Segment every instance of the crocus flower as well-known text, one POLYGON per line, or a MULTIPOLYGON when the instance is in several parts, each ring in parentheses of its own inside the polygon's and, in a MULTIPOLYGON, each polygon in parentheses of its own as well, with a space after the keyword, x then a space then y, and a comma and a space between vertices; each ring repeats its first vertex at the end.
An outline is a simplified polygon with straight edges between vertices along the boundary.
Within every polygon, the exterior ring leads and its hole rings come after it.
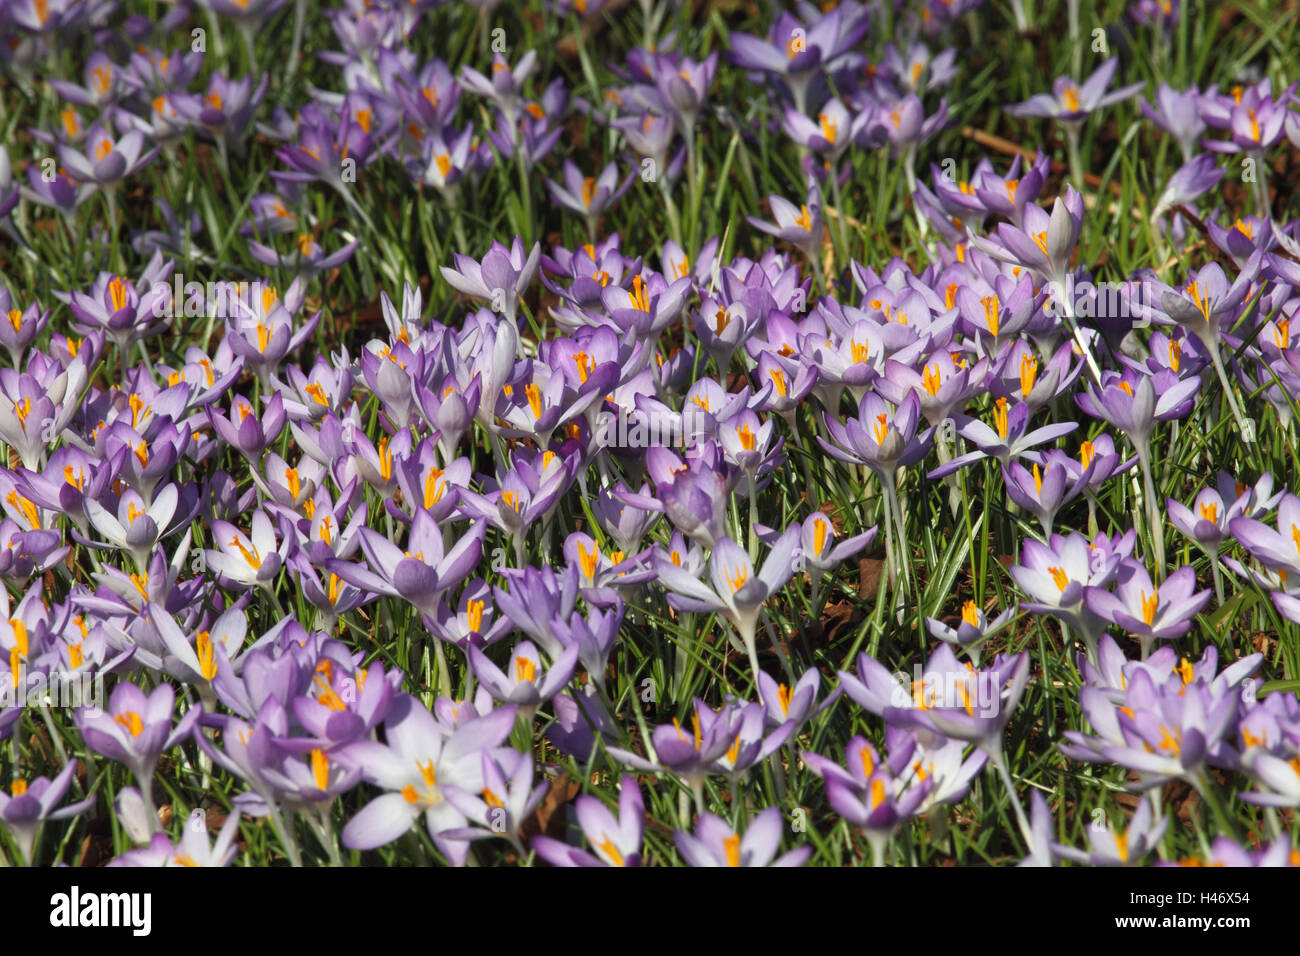
POLYGON ((1059 858, 1100 866, 1136 866, 1159 844, 1169 826, 1169 816, 1154 816, 1151 801, 1143 800, 1138 806, 1128 827, 1117 830, 1094 823, 1088 829, 1089 851, 1085 852, 1066 845, 1054 844, 1053 851, 1059 858))
POLYGON ((96 752, 127 765, 135 776, 148 807, 151 799, 153 772, 159 757, 189 737, 196 722, 203 712, 201 704, 191 707, 173 729, 172 723, 175 698, 171 685, 162 682, 149 696, 131 682, 123 681, 114 688, 107 710, 82 707, 76 713, 77 726, 87 744, 96 752))
POLYGON ((1009 607, 990 621, 983 610, 971 599, 963 603, 960 621, 955 629, 932 617, 926 617, 927 630, 935 637, 953 646, 965 649, 975 667, 979 667, 980 649, 981 645, 1008 623, 1015 611, 1015 607, 1009 607))
POLYGON ((1290 492, 1280 498, 1275 530, 1255 518, 1243 516, 1231 518, 1227 524, 1232 535, 1256 558, 1267 567, 1283 571, 1288 575, 1295 574, 1300 575, 1300 499, 1290 492))
POLYGON ((187 819, 180 841, 173 842, 165 833, 155 833, 146 847, 128 851, 106 864, 111 867, 223 867, 231 865, 238 851, 235 841, 239 834, 240 813, 236 811, 227 815, 214 843, 210 842, 206 819, 208 814, 197 808, 187 819))
POLYGON ((1213 156, 1207 154, 1200 154, 1186 163, 1173 174, 1159 196, 1152 214, 1153 218, 1157 218, 1165 212, 1190 203, 1215 187, 1225 174, 1223 170, 1216 167, 1213 156))
POLYGON ((619 785, 619 800, 617 817, 595 796, 580 796, 574 803, 574 814, 591 850, 587 852, 544 835, 534 836, 531 847, 548 863, 562 867, 594 867, 603 866, 626 867, 640 866, 642 859, 642 839, 645 809, 639 786, 633 776, 624 774, 619 785))
POLYGON ((453 256, 455 268, 441 267, 442 276, 458 291, 473 298, 487 300, 497 307, 508 323, 514 323, 519 298, 531 283, 536 272, 541 245, 537 243, 525 258, 522 239, 517 237, 508 249, 499 242, 494 242, 481 262, 457 253, 453 256))
POLYGON ((72 783, 73 776, 78 767, 78 761, 72 758, 53 780, 41 776, 29 781, 19 777, 12 781, 9 794, 0 789, 0 823, 12 836, 24 865, 32 863, 32 853, 38 833, 43 823, 49 820, 63 820, 77 815, 92 807, 97 797, 93 794, 80 801, 59 807, 72 783))
POLYGON ((356 814, 343 829, 343 843, 351 849, 373 849, 401 837, 423 814, 431 838, 452 863, 462 864, 468 855, 469 844, 446 838, 445 832, 464 827, 468 819, 448 801, 441 788, 450 784, 470 793, 483 790, 482 752, 502 745, 517 719, 513 708, 505 707, 466 722, 449 735, 440 729, 427 709, 414 697, 404 696, 395 701, 385 721, 387 745, 365 740, 350 745, 337 755, 362 768, 366 779, 387 791, 356 814))
POLYGON ((369 566, 331 558, 325 564, 327 570, 363 590, 403 598, 425 614, 436 615, 441 594, 465 578, 481 558, 486 526, 482 520, 477 521, 448 549, 444 548, 442 531, 425 510, 415 512, 406 550, 401 549, 386 537, 367 527, 360 528, 361 543, 369 566))
POLYGON ((504 671, 491 662, 484 653, 471 643, 466 653, 475 675, 492 696, 501 703, 515 705, 521 717, 529 722, 538 708, 566 686, 571 678, 581 649, 578 643, 569 644, 548 668, 543 668, 541 657, 533 643, 525 640, 516 645, 504 671))
POLYGON ((912 785, 898 773, 906 767, 912 753, 911 746, 892 754, 888 762, 883 762, 875 748, 860 735, 848 740, 845 750, 845 760, 848 770, 822 757, 809 763, 824 779, 828 801, 837 814, 862 831, 872 848, 874 866, 883 865, 887 843, 918 810, 926 799, 933 784, 933 777, 912 785))
POLYGON ((1052 117, 1065 122, 1079 122, 1092 112, 1127 98, 1142 88, 1143 83, 1129 85, 1108 93, 1106 91, 1118 65, 1118 58, 1112 57, 1102 63, 1081 85, 1068 78, 1062 77, 1053 82, 1053 94, 1038 94, 1023 103, 1004 108, 1011 115, 1021 117, 1052 117))
POLYGON ((793 565, 801 530, 799 526, 791 526, 774 543, 761 570, 756 572, 746 551, 729 538, 721 538, 714 547, 710 559, 711 588, 672 562, 661 557, 656 560, 656 569, 664 586, 672 592, 669 602, 684 610, 723 613, 736 629, 748 653, 754 680, 760 672, 755 635, 763 603, 787 582, 793 573, 793 565))
POLYGON ((819 263, 823 228, 820 197, 814 186, 802 206, 797 207, 780 196, 770 195, 768 201, 776 224, 769 223, 751 216, 746 218, 749 223, 760 231, 791 243, 803 253, 810 263, 819 263))
POLYGON ((131 130, 116 140, 101 126, 96 124, 88 131, 86 141, 88 153, 84 154, 68 145, 61 145, 58 150, 60 162, 77 181, 91 183, 111 191, 125 178, 152 160, 158 151, 158 147, 141 155, 144 145, 144 135, 137 130, 131 130))
POLYGON ((481 751, 483 781, 482 796, 462 790, 453 784, 444 784, 444 792, 448 801, 465 815, 472 826, 447 831, 445 835, 448 839, 474 840, 502 836, 509 840, 522 855, 526 852, 519 835, 519 828, 528 820, 549 790, 549 781, 533 786, 534 767, 531 755, 522 755, 509 748, 502 748, 497 754, 481 751))
POLYGON ((707 812, 700 816, 694 835, 678 829, 674 833, 674 839, 680 854, 692 867, 791 867, 803 865, 812 853, 812 847, 803 846, 777 857, 784 828, 780 808, 773 806, 758 813, 750 822, 743 836, 733 831, 725 821, 707 812))
POLYGON ((977 445, 977 450, 959 456, 931 471, 926 476, 931 479, 941 478, 986 457, 997 458, 1005 466, 1014 458, 1022 456, 1038 445, 1054 440, 1077 429, 1077 422, 1056 422, 1031 431, 1027 431, 1030 415, 1029 405, 1022 401, 1010 406, 1006 398, 997 398, 992 405, 992 419, 996 428, 992 428, 975 418, 959 413, 952 416, 957 425, 957 434, 977 445))
POLYGON ((620 197, 632 184, 632 175, 627 176, 620 184, 617 165, 613 163, 608 164, 597 177, 584 177, 581 170, 566 158, 563 169, 564 182, 563 187, 547 179, 546 184, 555 202, 585 218, 589 232, 594 238, 596 222, 608 207, 620 197))
POLYGON ((1096 588, 1088 589, 1083 596, 1090 611, 1138 636, 1142 645, 1143 657, 1148 656, 1155 640, 1180 637, 1191 629, 1191 620, 1209 601, 1211 594, 1208 590, 1196 592, 1195 572, 1191 566, 1183 566, 1173 573, 1157 589, 1143 564, 1126 558, 1120 565, 1116 593, 1096 588))

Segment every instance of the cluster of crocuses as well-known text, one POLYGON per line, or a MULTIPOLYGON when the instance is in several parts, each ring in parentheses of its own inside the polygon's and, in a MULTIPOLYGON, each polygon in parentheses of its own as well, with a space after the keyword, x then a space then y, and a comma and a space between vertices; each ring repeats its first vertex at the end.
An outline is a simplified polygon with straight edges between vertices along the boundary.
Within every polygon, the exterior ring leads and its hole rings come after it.
MULTIPOLYGON (((896 833, 965 799, 985 768, 995 771, 1031 862, 1137 863, 1154 853, 1169 824, 1155 799, 1086 852, 1055 844, 1042 800, 1023 810, 1004 741, 1032 675, 1029 651, 980 654, 1014 616, 964 600, 958 625, 926 621, 939 646, 910 682, 866 652, 834 684, 778 637, 772 611, 808 582, 815 614, 839 565, 877 543, 874 504, 830 514, 819 500, 837 475, 872 475, 896 608, 919 598, 905 497, 936 487, 957 509, 976 465, 1011 509, 1034 519, 1009 570, 1026 612, 1054 617, 1077 656, 1085 729, 1066 731, 1065 756, 1133 770, 1142 790, 1181 778, 1222 811, 1212 767, 1250 781, 1240 799, 1269 808, 1300 806, 1300 705, 1290 692, 1254 697, 1260 654, 1220 667, 1212 646, 1193 664, 1181 645, 1212 598, 1190 564, 1168 567, 1169 526, 1208 557, 1218 600, 1258 587, 1285 618, 1300 625, 1300 500, 1272 475, 1219 478, 1187 504, 1155 497, 1158 444, 1220 386, 1247 443, 1271 426, 1289 430, 1300 361, 1288 320, 1300 304, 1300 243, 1268 210, 1209 234, 1236 272, 1212 262, 1168 284, 1144 273, 1141 301, 1104 299, 1077 254, 1085 203, 1072 187, 1043 208, 1049 161, 978 164, 967 181, 934 166, 933 190, 912 181, 919 148, 947 119, 944 103, 927 119, 921 97, 955 77, 956 51, 901 41, 871 68, 857 50, 873 11, 854 2, 778 16, 766 36, 731 36, 730 66, 774 80, 783 130, 806 158, 799 206, 776 195, 751 225, 789 245, 727 258, 718 237, 686 249, 670 186, 683 168, 699 192, 699 128, 723 57, 635 48, 599 106, 570 101, 563 79, 541 80, 538 54, 494 55, 487 74, 416 59, 406 43, 430 4, 349 4, 331 14, 342 93, 317 92, 296 114, 262 108, 268 84, 214 70, 198 90, 205 54, 105 46, 74 80, 57 82, 60 126, 35 132, 59 158, 53 178, 32 163, 20 197, 74 217, 99 192, 116 229, 116 189, 190 135, 211 142, 223 164, 252 152, 254 130, 278 142, 275 192, 251 196, 243 237, 254 260, 298 279, 194 307, 223 333, 211 351, 191 343, 169 364, 155 347, 171 316, 191 313, 171 284, 199 226, 161 207, 168 229, 134 235, 138 269, 58 293, 59 307, 0 291, 0 338, 14 367, 0 371, 0 438, 13 454, 0 473, 0 595, 0 738, 55 719, 49 700, 103 678, 112 692, 74 711, 85 758, 118 762, 133 778, 113 807, 133 843, 120 865, 228 865, 240 816, 266 820, 290 863, 302 862, 305 830, 315 859, 386 847, 420 825, 447 862, 465 864, 481 839, 560 865, 637 865, 646 859, 644 786, 681 794, 673 838, 679 859, 696 866, 799 865, 812 856, 775 807, 744 807, 751 781, 808 770, 823 780, 826 803, 886 863, 896 833), (349 265, 357 240, 326 254, 304 199, 322 182, 368 221, 353 171, 387 158, 455 205, 459 184, 502 159, 520 165, 521 189, 557 145, 570 105, 613 127, 658 172, 671 241, 633 251, 600 225, 633 178, 566 157, 551 199, 586 222, 587 246, 463 241, 436 278, 475 304, 432 318, 416 288, 382 299, 383 336, 300 365, 321 317, 306 305, 317 274, 349 265), (822 271, 825 188, 839 196, 850 150, 886 146, 905 163, 913 206, 938 235, 929 265, 850 263, 829 291, 822 271), (654 729, 632 725, 613 692, 620 643, 635 642, 648 612, 731 642, 739 698, 699 699, 654 729), (594 795, 578 798, 569 842, 528 832, 551 781, 515 728, 588 766, 622 776, 617 815, 594 795), (173 840, 154 811, 158 764, 174 753, 179 775, 201 788, 220 773, 241 789, 213 846, 204 815, 173 840), (882 732, 810 748, 809 728, 853 704, 882 732), (1141 478, 1134 525, 1102 528, 1104 490, 1141 478), (782 469, 802 469, 809 500, 782 511, 764 497, 782 469), (558 334, 533 342, 525 323, 544 288, 558 334), (486 142, 459 112, 463 91, 492 106, 486 142), (1129 661, 1109 630, 1137 637, 1142 659, 1129 661), (722 817, 708 786, 724 783, 733 804, 722 817), (291 252, 261 244, 292 233, 291 252), (1057 525, 1085 514, 1087 533, 1057 525)), ((1261 153, 1297 127, 1289 101, 1264 84, 1226 96, 1158 92, 1152 118, 1191 153, 1205 123, 1232 133, 1211 149, 1261 153)), ((65 753, 52 779, 15 760, 0 814, 16 862, 38 861, 44 826, 89 812, 102 797, 65 753)), ((9 8, 0 31, 21 74, 113 5, 34 0, 9 8)), ((1017 112, 1076 124, 1136 90, 1106 91, 1117 66, 1110 61, 1083 84, 1061 83, 1017 112)), ((1193 156, 1154 215, 1188 206, 1222 176, 1193 156)), ((1226 813, 1216 857, 1285 862, 1289 847, 1270 808, 1276 848, 1248 858, 1226 813)), ((249 37, 284 4, 209 2, 249 37)), ((15 208, 4 156, 0 216, 15 208)), ((961 4, 928 4, 930 26, 961 4)))

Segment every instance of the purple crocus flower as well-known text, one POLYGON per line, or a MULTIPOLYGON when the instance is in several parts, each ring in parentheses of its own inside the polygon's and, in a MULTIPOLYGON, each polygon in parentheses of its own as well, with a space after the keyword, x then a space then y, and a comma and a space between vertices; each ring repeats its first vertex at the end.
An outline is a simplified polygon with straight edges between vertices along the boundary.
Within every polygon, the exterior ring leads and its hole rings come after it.
POLYGON ((584 177, 581 170, 566 158, 563 168, 564 185, 560 185, 548 179, 546 185, 556 203, 583 217, 587 221, 588 232, 594 239, 596 222, 609 206, 626 192, 634 179, 630 173, 620 184, 617 164, 609 163, 597 177, 584 177))
POLYGON ((206 812, 197 808, 187 820, 180 841, 174 842, 164 833, 154 833, 147 846, 126 852, 108 863, 108 867, 225 867, 231 864, 238 852, 235 841, 239 834, 240 813, 236 811, 227 815, 214 843, 210 842, 206 812))
POLYGON ((882 761, 874 746, 859 735, 848 740, 845 749, 845 766, 838 765, 829 760, 806 753, 805 760, 824 779, 828 801, 836 813, 863 832, 872 848, 873 866, 883 865, 888 842, 919 809, 928 796, 933 784, 932 776, 914 785, 901 772, 907 767, 915 747, 907 746, 892 753, 888 762, 882 761))
POLYGON ((461 789, 453 784, 444 785, 444 792, 448 801, 465 815, 471 826, 449 830, 444 834, 447 839, 474 840, 502 836, 509 840, 521 855, 527 854, 518 831, 534 812, 549 790, 549 781, 533 786, 534 769, 531 754, 525 755, 508 748, 501 748, 497 753, 481 752, 483 780, 482 796, 461 789))
POLYGON ((79 763, 72 758, 52 781, 43 776, 28 781, 20 777, 12 781, 9 794, 0 789, 0 824, 5 827, 15 842, 24 865, 31 865, 35 841, 42 824, 49 820, 63 820, 77 815, 92 807, 96 799, 94 794, 80 801, 59 807, 69 788, 79 763))
POLYGON ((581 649, 577 642, 568 645, 549 667, 544 669, 538 649, 529 641, 525 640, 516 645, 504 671, 491 662, 484 653, 471 643, 467 651, 468 659, 476 677, 493 697, 502 703, 515 705, 521 718, 529 723, 539 707, 564 688, 572 677, 581 649))
POLYGON ((581 796, 574 803, 574 814, 592 852, 587 852, 542 834, 533 838, 532 847, 540 857, 556 867, 632 867, 641 865, 645 807, 639 787, 633 775, 624 775, 620 781, 617 817, 595 796, 581 796))
POLYGON ((1015 612, 1015 607, 1009 607, 990 621, 983 610, 971 599, 963 603, 960 621, 955 629, 934 618, 926 617, 926 624, 930 634, 948 644, 964 649, 969 656, 974 667, 979 667, 980 646, 1009 622, 1015 612))
POLYGON ((1284 493, 1279 502, 1275 530, 1255 518, 1242 515, 1229 520, 1228 527, 1234 537, 1252 555, 1264 565, 1290 575, 1300 575, 1300 498, 1291 493, 1284 493))
MULTIPOLYGON (((523 240, 517 235, 509 249, 495 240, 481 262, 459 253, 453 256, 455 268, 441 267, 442 276, 458 291, 473 298, 487 300, 497 307, 507 323, 514 323, 519 299, 531 283, 537 269, 541 246, 537 242, 525 258, 523 240)), ((495 394, 485 390, 491 396, 495 394)))
POLYGON ((707 812, 700 816, 694 834, 679 830, 674 831, 674 840, 683 859, 692 867, 793 867, 803 865, 812 853, 811 846, 800 847, 777 857, 784 828, 780 807, 772 806, 758 813, 750 822, 743 836, 733 831, 725 821, 707 812))
POLYGON ((1095 111, 1127 98, 1143 87, 1141 82, 1106 93, 1118 65, 1118 58, 1112 57, 1102 63, 1081 85, 1066 77, 1055 79, 1052 94, 1038 94, 1021 104, 1005 107, 1005 112, 1018 117, 1052 117, 1067 123, 1078 123, 1095 111))
POLYGON ((1174 138, 1178 143, 1183 154, 1184 163, 1190 163, 1197 152, 1197 143, 1207 127, 1200 114, 1201 93, 1194 87, 1181 92, 1175 90, 1167 84, 1161 83, 1156 90, 1153 106, 1140 96, 1139 105, 1145 117, 1174 138))
POLYGON ((817 188, 813 185, 805 202, 798 208, 780 196, 771 195, 768 200, 776 224, 769 223, 751 216, 746 217, 747 221, 760 231, 791 243, 803 253, 810 263, 817 264, 820 260, 823 227, 820 196, 817 188))
POLYGON ((1027 431, 1031 410, 1027 402, 1021 401, 1010 406, 1006 397, 995 399, 992 405, 993 428, 972 417, 959 413, 952 416, 957 425, 957 434, 977 445, 977 450, 959 456, 931 471, 926 476, 931 479, 941 478, 984 458, 997 458, 1005 467, 1014 458, 1020 457, 1035 447, 1073 432, 1079 427, 1077 422, 1056 422, 1031 431, 1027 431))
POLYGON ((464 579, 479 561, 486 530, 485 522, 478 520, 448 549, 444 548, 442 531, 425 510, 415 512, 405 551, 371 528, 363 527, 358 531, 369 566, 331 558, 325 562, 326 569, 361 589, 406 600, 423 613, 432 616, 436 615, 441 594, 464 579))
MULTIPOLYGON (((173 729, 172 725, 175 696, 170 684, 160 683, 149 696, 133 683, 123 681, 114 688, 107 710, 83 707, 76 712, 76 723, 83 738, 93 751, 129 766, 139 785, 146 805, 150 808, 154 768, 160 756, 189 737, 203 710, 201 703, 191 707, 173 729)), ((156 826, 156 815, 150 815, 150 822, 156 826)))
POLYGON ((660 557, 655 564, 662 585, 672 592, 668 601, 679 609, 700 612, 721 612, 735 628, 746 649, 754 680, 760 672, 755 635, 763 604, 792 577, 801 529, 798 525, 792 525, 774 542, 761 571, 757 571, 745 550, 729 538, 724 537, 714 546, 710 559, 711 587, 707 586, 673 562, 660 557))
POLYGON ((1097 866, 1137 866, 1160 842, 1169 826, 1169 817, 1154 815, 1151 801, 1143 800, 1138 806, 1128 827, 1115 830, 1108 826, 1091 825, 1088 831, 1089 851, 1085 852, 1066 845, 1053 844, 1053 852, 1061 858, 1097 866))
POLYGON ((1153 218, 1157 218, 1167 211, 1190 203, 1211 190, 1222 180, 1226 172, 1215 165, 1214 157, 1209 154, 1202 153, 1186 163, 1173 174, 1158 198, 1152 214, 1153 218))
POLYGON ((405 696, 396 699, 384 723, 387 744, 364 740, 345 747, 337 756, 362 768, 365 779, 388 791, 358 812, 343 829, 343 843, 351 849, 373 849, 403 836, 422 814, 431 837, 447 858, 459 866, 467 859, 469 844, 448 838, 445 833, 468 825, 466 817, 450 803, 441 788, 449 784, 467 792, 481 792, 484 786, 482 752, 503 745, 517 718, 513 707, 505 707, 467 721, 449 734, 439 727, 428 710, 416 698, 405 696))

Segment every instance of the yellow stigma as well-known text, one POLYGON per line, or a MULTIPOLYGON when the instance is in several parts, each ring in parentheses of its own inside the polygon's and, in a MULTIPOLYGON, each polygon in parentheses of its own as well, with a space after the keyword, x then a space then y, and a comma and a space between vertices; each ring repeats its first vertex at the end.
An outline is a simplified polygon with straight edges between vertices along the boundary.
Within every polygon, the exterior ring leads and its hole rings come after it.
POLYGON ((585 207, 590 208, 592 202, 595 197, 596 189, 596 182, 594 178, 590 177, 586 177, 583 182, 582 189, 582 199, 585 207))
POLYGON ((1202 294, 1196 281, 1193 281, 1188 285, 1187 290, 1203 317, 1208 323, 1210 316, 1210 304, 1208 298, 1208 293, 1202 294))
POLYGON ((440 500, 445 490, 445 482, 439 485, 439 481, 445 470, 431 466, 424 485, 424 495, 423 500, 425 509, 429 509, 440 500))
POLYGON ((577 545, 579 556, 580 567, 586 579, 594 579, 594 575, 596 570, 599 558, 599 547, 593 542, 590 552, 587 551, 580 540, 577 545))
POLYGON ((1022 354, 1020 364, 1020 383, 1022 395, 1026 397, 1030 394, 1035 384, 1038 371, 1038 359, 1027 352, 1022 354))
POLYGON ((1066 110, 1070 112, 1078 112, 1080 103, 1078 93, 1078 89, 1072 85, 1067 85, 1063 91, 1062 96, 1066 110))
POLYGON ((196 636, 196 652, 200 665, 200 671, 204 679, 211 681, 215 677, 217 672, 215 652, 216 645, 211 638, 210 631, 200 631, 196 636))
POLYGON ((859 758, 862 766, 864 779, 871 777, 875 769, 873 756, 869 747, 862 747, 859 753, 859 758))
POLYGON ((754 451, 756 442, 756 436, 747 424, 742 424, 737 430, 737 435, 743 449, 747 451, 754 451))
POLYGON ((890 426, 887 415, 882 413, 876 416, 876 421, 872 424, 873 435, 878 445, 882 445, 888 434, 890 426))
POLYGON ((1194 673, 1193 666, 1185 657, 1180 659, 1179 663, 1174 668, 1174 672, 1180 676, 1184 685, 1190 684, 1194 678, 1194 673))
POLYGON ((630 296, 632 302, 633 308, 639 311, 648 313, 650 310, 650 297, 644 281, 640 275, 636 275, 633 280, 633 290, 630 296))
POLYGON ((723 839, 724 849, 726 855, 728 867, 739 867, 741 862, 740 853, 740 849, 741 837, 736 834, 733 834, 723 839))
POLYGON ((1216 502, 1209 502, 1200 505, 1199 508, 1201 518, 1212 523, 1217 523, 1217 515, 1218 507, 1216 502))
POLYGON ((789 708, 792 697, 792 690, 784 684, 778 686, 778 702, 783 715, 788 715, 789 708))
POLYGON ((922 383, 926 390, 933 396, 937 396, 942 383, 939 369, 937 364, 927 365, 922 378, 922 383))
POLYGON ((524 389, 527 400, 535 418, 540 418, 542 410, 540 390, 536 384, 530 383, 524 389))
POLYGON ((774 368, 769 371, 770 376, 773 381, 778 392, 783 398, 788 396, 787 385, 783 371, 779 369, 774 368))
POLYGON ((796 217, 794 221, 801 229, 811 232, 811 221, 809 212, 806 205, 801 204, 801 212, 800 216, 796 217))
POLYGON ((963 621, 973 627, 978 627, 979 619, 979 609, 973 600, 968 600, 963 603, 962 617, 963 621))
POLYGON ((729 582, 732 588, 733 592, 737 592, 745 585, 749 578, 749 571, 742 567, 737 569, 734 577, 729 578, 729 582))
POLYGON ((838 125, 830 120, 825 113, 819 113, 818 116, 823 137, 828 143, 833 144, 836 142, 838 129, 838 125))
POLYGON ((1042 476, 1038 464, 1034 463, 1032 467, 1033 471, 1033 477, 1037 495, 1041 496, 1042 490, 1042 476))
POLYGON ((445 153, 440 153, 435 156, 435 162, 441 176, 444 180, 450 174, 452 167, 452 163, 449 154, 445 153))
POLYGON ((813 535, 813 546, 815 554, 820 555, 824 552, 828 534, 829 524, 823 517, 818 517, 814 522, 813 535))
POLYGON ((608 859, 612 865, 619 867, 625 866, 624 858, 616 846, 607 834, 602 833, 603 841, 596 846, 608 859))
POLYGON ((1082 468, 1086 471, 1092 462, 1095 452, 1093 443, 1085 440, 1081 445, 1080 450, 1080 460, 1082 468))
POLYGON ((141 718, 138 713, 132 711, 126 712, 115 717, 114 721, 124 727, 131 733, 132 737, 137 737, 143 732, 143 723, 141 718))
POLYGON ((1001 397, 996 400, 993 415, 995 425, 1000 438, 1006 440, 1008 436, 1008 421, 1007 398, 1001 397))
POLYGON ((994 294, 984 296, 979 303, 984 306, 984 324, 989 327, 989 334, 996 335, 1001 327, 1002 303, 998 301, 998 296, 994 294))
POLYGON ((262 560, 255 546, 253 546, 251 551, 244 547, 237 536, 231 539, 229 544, 237 548, 240 552, 248 565, 255 570, 260 568, 262 560))
POLYGON ((112 305, 115 312, 125 308, 127 301, 127 288, 122 279, 116 277, 109 282, 109 292, 112 305))
POLYGON ((34 530, 41 528, 40 515, 34 503, 24 496, 19 494, 15 491, 11 491, 6 496, 5 500, 16 509, 20 511, 34 530))
POLYGON ((1117 852, 1121 861, 1127 863, 1129 858, 1129 852, 1126 832, 1121 830, 1114 835, 1117 852))
POLYGON ((1158 599, 1158 588, 1153 586, 1153 591, 1149 599, 1144 591, 1140 592, 1143 619, 1148 626, 1152 625, 1156 614, 1158 599))
POLYGON ((328 787, 329 767, 329 760, 320 748, 313 748, 311 752, 311 762, 314 780, 317 789, 324 790, 328 787))
POLYGON ((15 333, 21 331, 22 323, 22 312, 17 309, 11 309, 8 313, 8 319, 15 333))
POLYGON ((1061 567, 1052 566, 1047 569, 1059 591, 1063 593, 1069 583, 1069 579, 1061 567))
POLYGON ((469 630, 473 633, 480 633, 482 626, 485 602, 481 600, 468 600, 466 609, 467 623, 469 630))
POLYGON ((28 786, 27 782, 20 778, 12 780, 11 789, 11 793, 13 797, 18 797, 23 795, 27 792, 28 786))
POLYGON ((81 667, 84 662, 84 657, 83 644, 68 644, 69 662, 70 668, 74 670, 81 667))
POLYGON ((583 352, 574 352, 573 359, 579 379, 581 383, 586 383, 593 368, 593 361, 587 353, 583 352))
POLYGON ((871 808, 873 811, 885 802, 885 789, 883 781, 878 778, 872 780, 870 789, 871 795, 871 808))
POLYGON ((536 676, 536 666, 530 659, 523 657, 516 658, 516 679, 518 683, 528 682, 533 683, 536 676))

